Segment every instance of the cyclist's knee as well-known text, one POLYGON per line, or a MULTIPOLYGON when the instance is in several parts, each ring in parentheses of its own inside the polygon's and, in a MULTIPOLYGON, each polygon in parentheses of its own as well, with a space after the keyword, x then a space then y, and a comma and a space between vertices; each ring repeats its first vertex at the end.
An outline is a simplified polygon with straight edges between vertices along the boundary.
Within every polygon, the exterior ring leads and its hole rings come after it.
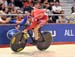
POLYGON ((35 26, 35 30, 37 30, 41 27, 40 24, 36 27, 35 26))
POLYGON ((34 32, 39 30, 38 29, 38 28, 34 28, 34 32))

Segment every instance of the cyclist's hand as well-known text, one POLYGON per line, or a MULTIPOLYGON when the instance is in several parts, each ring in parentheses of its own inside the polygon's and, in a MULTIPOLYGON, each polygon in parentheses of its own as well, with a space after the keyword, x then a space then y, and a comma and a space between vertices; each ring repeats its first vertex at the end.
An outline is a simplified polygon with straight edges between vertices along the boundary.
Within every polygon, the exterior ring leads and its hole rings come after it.
POLYGON ((26 29, 21 32, 26 33, 27 33, 27 30, 26 29))

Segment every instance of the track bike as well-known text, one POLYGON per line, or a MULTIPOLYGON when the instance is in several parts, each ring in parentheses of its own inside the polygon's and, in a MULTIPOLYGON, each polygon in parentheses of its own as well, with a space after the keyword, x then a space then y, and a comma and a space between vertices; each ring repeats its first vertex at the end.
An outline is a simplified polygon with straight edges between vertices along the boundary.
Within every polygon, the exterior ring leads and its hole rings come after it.
MULTIPOLYGON (((33 43, 35 43, 35 40, 33 36, 33 32, 32 34, 31 31, 34 32, 31 30, 26 33, 24 33, 21 31, 17 32, 12 38, 10 42, 10 46, 13 51, 15 52, 19 52, 23 50, 26 46, 26 45, 28 38, 31 38, 33 43)), ((41 32, 41 27, 39 30, 39 37, 41 38, 39 38, 37 43, 36 46, 40 51, 42 51, 48 49, 52 42, 52 36, 50 32, 46 32, 46 31, 41 32), (42 40, 42 41, 41 42, 41 40, 42 40)))

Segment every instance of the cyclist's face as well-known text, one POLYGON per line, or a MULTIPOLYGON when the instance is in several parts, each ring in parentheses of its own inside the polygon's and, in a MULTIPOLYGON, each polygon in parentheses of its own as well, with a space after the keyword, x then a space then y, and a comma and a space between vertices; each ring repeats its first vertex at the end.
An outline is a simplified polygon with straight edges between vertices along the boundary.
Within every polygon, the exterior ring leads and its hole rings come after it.
POLYGON ((36 4, 36 6, 38 9, 40 5, 38 4, 40 3, 36 4))

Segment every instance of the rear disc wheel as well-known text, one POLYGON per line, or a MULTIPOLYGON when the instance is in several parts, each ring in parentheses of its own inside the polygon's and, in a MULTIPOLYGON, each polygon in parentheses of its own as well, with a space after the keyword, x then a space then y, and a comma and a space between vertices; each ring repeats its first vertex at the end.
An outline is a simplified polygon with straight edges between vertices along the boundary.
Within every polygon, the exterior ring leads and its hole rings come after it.
POLYGON ((41 32, 41 36, 39 33, 40 38, 37 43, 37 48, 42 51, 48 49, 51 44, 52 40, 52 38, 51 33, 47 32, 43 32, 42 34, 41 32), (39 41, 42 40, 43 40, 44 38, 44 41, 39 41))

